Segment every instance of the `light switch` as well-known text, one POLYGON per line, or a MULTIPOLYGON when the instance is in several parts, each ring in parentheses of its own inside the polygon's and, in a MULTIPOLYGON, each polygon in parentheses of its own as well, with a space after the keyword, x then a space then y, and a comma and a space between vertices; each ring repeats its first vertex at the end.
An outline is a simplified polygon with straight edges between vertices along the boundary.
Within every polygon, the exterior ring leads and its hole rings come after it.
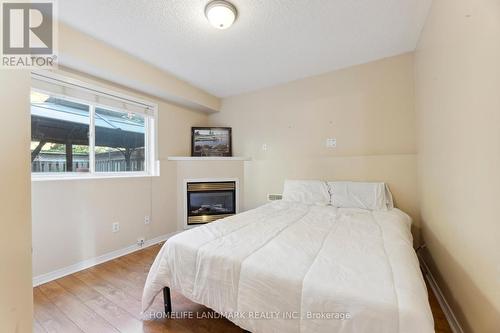
POLYGON ((329 138, 327 139, 326 140, 326 147, 329 148, 335 148, 337 144, 336 138, 329 138))

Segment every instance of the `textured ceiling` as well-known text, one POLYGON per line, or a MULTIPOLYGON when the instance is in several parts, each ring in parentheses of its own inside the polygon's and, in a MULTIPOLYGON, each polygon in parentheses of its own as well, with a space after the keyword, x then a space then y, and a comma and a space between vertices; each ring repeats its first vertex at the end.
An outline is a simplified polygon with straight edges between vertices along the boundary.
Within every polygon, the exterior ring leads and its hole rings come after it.
POLYGON ((208 0, 63 0, 58 2, 61 20, 77 29, 135 56, 217 96, 224 97, 265 87, 414 50, 432 0, 230 0, 238 9, 238 17, 234 25, 225 31, 212 28, 204 17, 204 8, 208 0))

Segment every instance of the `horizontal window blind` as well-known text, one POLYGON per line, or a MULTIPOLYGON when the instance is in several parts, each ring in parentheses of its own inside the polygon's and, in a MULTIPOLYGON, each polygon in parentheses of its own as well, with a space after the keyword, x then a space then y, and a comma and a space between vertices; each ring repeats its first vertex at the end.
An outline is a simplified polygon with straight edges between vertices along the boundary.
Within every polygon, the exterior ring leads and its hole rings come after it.
POLYGON ((114 94, 93 89, 71 82, 37 73, 32 73, 32 88, 36 89, 45 93, 69 97, 95 104, 103 108, 107 107, 113 110, 128 112, 136 114, 141 114, 145 116, 153 116, 153 107, 149 105, 133 100, 123 98, 114 94))

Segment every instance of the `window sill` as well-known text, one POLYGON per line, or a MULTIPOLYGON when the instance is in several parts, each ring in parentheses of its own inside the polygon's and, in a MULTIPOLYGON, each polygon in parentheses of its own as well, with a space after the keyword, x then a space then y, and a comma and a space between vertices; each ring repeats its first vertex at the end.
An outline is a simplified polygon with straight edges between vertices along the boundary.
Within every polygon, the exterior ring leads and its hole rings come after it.
POLYGON ((57 174, 58 175, 50 174, 32 174, 31 179, 32 182, 59 181, 74 180, 84 180, 107 179, 135 178, 149 178, 156 177, 160 176, 156 174, 136 173, 114 173, 104 174, 96 173, 87 175, 81 174, 63 174, 65 175, 57 174))
POLYGON ((169 156, 168 159, 170 161, 248 161, 252 159, 249 157, 241 157, 237 156, 229 157, 220 157, 216 156, 212 157, 198 156, 169 156))

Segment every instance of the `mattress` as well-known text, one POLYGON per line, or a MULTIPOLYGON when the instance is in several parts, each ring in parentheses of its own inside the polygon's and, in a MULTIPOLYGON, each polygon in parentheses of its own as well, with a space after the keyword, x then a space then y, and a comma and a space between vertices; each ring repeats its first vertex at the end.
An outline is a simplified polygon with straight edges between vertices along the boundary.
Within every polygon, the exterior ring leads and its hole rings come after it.
POLYGON ((426 288, 412 244, 411 219, 400 210, 376 211, 341 208, 277 201, 243 213, 177 234, 166 242, 153 263, 147 279, 143 295, 143 311, 147 311, 157 294, 167 286, 195 302, 208 306, 243 328, 252 332, 352 332, 389 333, 393 332, 422 333, 434 331, 433 320, 428 301, 426 288))

